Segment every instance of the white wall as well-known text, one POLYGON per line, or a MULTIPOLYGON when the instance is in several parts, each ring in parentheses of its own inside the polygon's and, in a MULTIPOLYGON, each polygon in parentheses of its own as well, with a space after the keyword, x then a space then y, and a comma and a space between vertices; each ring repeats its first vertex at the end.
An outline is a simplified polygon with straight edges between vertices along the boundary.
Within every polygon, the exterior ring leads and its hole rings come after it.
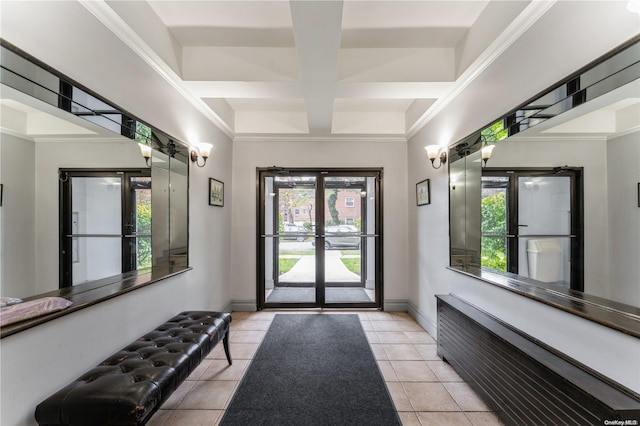
POLYGON ((233 178, 234 186, 233 196, 234 214, 232 226, 233 238, 231 242, 233 295, 234 306, 256 307, 256 168, 273 166, 318 168, 327 167, 380 167, 384 168, 384 266, 384 301, 387 309, 403 305, 407 298, 406 272, 408 268, 407 251, 408 230, 406 221, 407 215, 406 144, 402 142, 274 142, 234 142, 233 178))
POLYGON ((232 192, 231 177, 232 150, 230 141, 174 89, 109 32, 78 2, 3 2, 0 29, 3 38, 107 98, 128 111, 180 140, 187 141, 192 137, 215 144, 214 152, 204 168, 191 167, 189 196, 190 210, 190 264, 193 270, 74 313, 1 340, 0 383, 1 425, 35 425, 33 413, 37 404, 109 355, 180 311, 194 309, 222 310, 230 305, 231 299, 229 242, 230 238, 232 202, 227 198, 224 208, 209 207, 207 203, 208 177, 215 177, 225 182, 227 194, 232 192))
POLYGON ((36 253, 35 249, 36 231, 34 226, 35 220, 35 146, 33 142, 4 133, 1 133, 1 170, 0 181, 3 185, 2 224, 2 236, 1 240, 2 248, 2 273, 0 295, 8 297, 15 297, 22 298, 35 294, 35 277, 36 253))
POLYGON ((635 306, 640 306, 640 197, 639 191, 640 179, 640 132, 636 132, 610 140, 607 145, 608 167, 608 190, 610 251, 610 291, 607 298, 635 306))
POLYGON ((435 332, 436 316, 435 294, 456 293, 479 307, 632 389, 640 392, 640 340, 573 315, 565 313, 499 288, 446 269, 448 262, 448 232, 444 224, 448 223, 448 182, 446 170, 433 170, 426 161, 423 146, 435 143, 446 145, 457 141, 488 124, 518 105, 638 33, 638 15, 626 11, 626 2, 562 2, 558 2, 478 78, 471 84, 408 142, 408 192, 414 190, 413 184, 425 178, 431 178, 432 205, 417 208, 409 203, 410 299, 412 312, 420 322, 435 332))

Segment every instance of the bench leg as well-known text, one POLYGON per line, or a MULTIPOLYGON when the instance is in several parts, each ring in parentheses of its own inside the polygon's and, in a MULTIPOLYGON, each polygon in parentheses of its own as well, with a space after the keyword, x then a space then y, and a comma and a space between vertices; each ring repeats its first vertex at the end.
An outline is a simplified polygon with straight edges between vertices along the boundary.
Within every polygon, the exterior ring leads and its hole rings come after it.
POLYGON ((223 343, 224 349, 229 365, 232 365, 232 361, 229 350, 229 331, 228 329, 223 339, 223 343))

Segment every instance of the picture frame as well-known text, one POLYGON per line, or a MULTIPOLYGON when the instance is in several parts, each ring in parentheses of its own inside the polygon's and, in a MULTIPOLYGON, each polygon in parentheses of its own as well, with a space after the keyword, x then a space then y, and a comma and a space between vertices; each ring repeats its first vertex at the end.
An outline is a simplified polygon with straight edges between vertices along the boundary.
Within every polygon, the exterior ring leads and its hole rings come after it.
POLYGON ((209 178, 209 205, 213 206, 222 207, 224 206, 224 184, 223 182, 213 178, 209 178))
POLYGON ((431 203, 430 196, 430 179, 426 179, 416 184, 416 198, 417 206, 427 205, 431 203))

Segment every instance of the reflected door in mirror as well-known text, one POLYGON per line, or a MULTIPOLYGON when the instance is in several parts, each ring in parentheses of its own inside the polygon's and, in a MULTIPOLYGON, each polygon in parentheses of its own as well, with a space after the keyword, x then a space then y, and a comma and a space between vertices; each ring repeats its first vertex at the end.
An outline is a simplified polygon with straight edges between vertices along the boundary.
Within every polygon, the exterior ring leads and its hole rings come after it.
POLYGON ((510 272, 542 282, 582 291, 583 286, 582 261, 582 236, 581 226, 583 214, 577 201, 582 197, 581 170, 557 169, 550 168, 546 170, 500 169, 483 170, 482 183, 482 221, 481 266, 504 272, 510 272))
POLYGON ((61 170, 60 195, 60 227, 60 287, 66 287, 91 281, 150 266, 151 260, 151 243, 150 226, 151 218, 150 189, 151 181, 148 170, 81 171, 75 170, 61 170))

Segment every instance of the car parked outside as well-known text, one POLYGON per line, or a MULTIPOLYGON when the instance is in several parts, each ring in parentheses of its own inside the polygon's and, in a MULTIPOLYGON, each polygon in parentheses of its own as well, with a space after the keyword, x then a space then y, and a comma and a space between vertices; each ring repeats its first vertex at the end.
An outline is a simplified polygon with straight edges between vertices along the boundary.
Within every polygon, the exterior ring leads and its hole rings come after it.
MULTIPOLYGON (((341 236, 341 234, 358 234, 358 231, 356 227, 351 225, 339 225, 337 226, 329 226, 325 228, 325 241, 324 245, 325 249, 338 248, 354 248, 358 249, 360 247, 361 239, 358 235, 345 235, 341 236)), ((315 246, 315 241, 311 243, 315 246)))
POLYGON ((308 236, 299 234, 308 234, 308 231, 305 227, 293 224, 284 224, 284 236, 280 239, 286 240, 290 240, 294 239, 299 242, 305 241, 308 236))

